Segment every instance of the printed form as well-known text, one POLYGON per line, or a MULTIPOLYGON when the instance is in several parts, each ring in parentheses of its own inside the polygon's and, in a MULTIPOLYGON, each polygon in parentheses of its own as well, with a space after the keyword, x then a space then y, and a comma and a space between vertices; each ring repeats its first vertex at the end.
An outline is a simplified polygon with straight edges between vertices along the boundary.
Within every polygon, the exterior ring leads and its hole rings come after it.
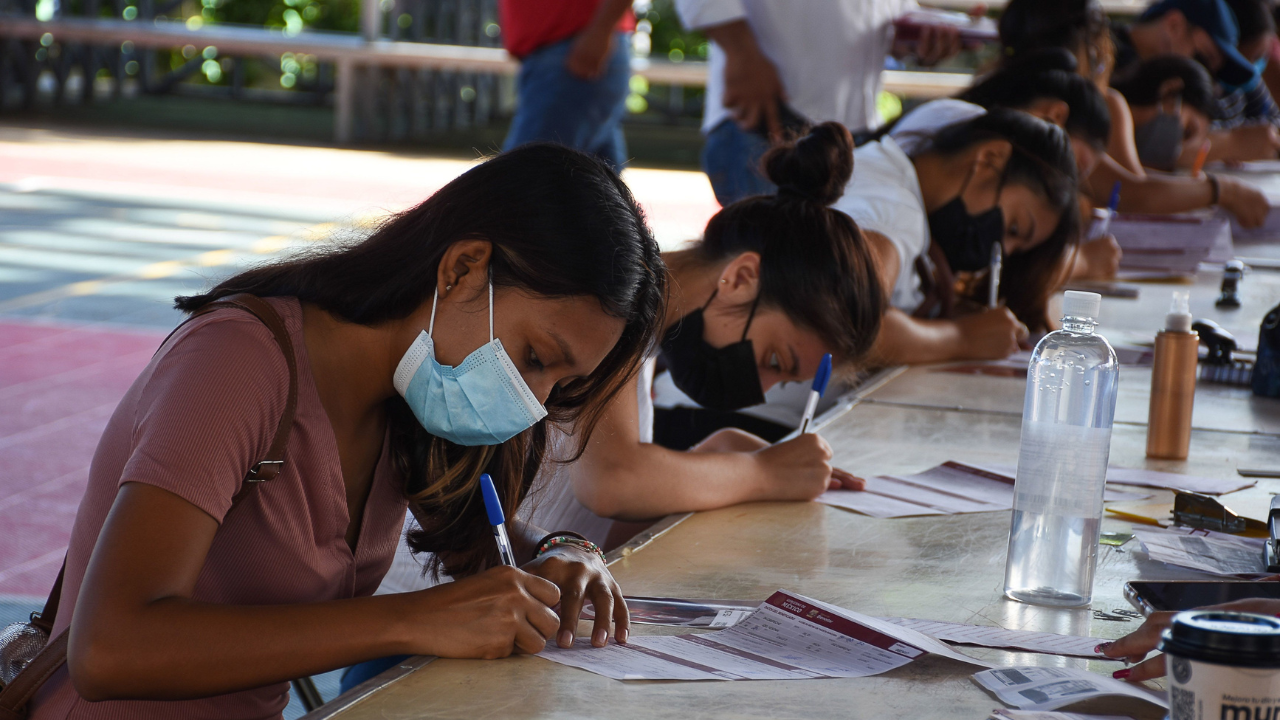
POLYGON ((1002 702, 1024 710, 1049 711, 1073 703, 1097 697, 1120 695, 1138 698, 1167 709, 1169 704, 1163 693, 1151 690, 1145 687, 1074 668, 1038 667, 1017 667, 986 670, 972 676, 981 686, 995 694, 1002 702))
POLYGON ((633 637, 626 645, 613 644, 594 649, 586 639, 578 640, 570 650, 548 645, 538 656, 619 680, 721 680, 792 679, 873 676, 902 666, 928 652, 988 668, 990 664, 971 658, 920 632, 780 590, 751 614, 728 629, 699 635, 633 637))
MULTIPOLYGON (((817 498, 818 502, 851 510, 879 518, 954 514, 1012 509, 1014 494, 1014 467, 986 469, 957 462, 947 462, 915 475, 867 477, 864 491, 829 490, 817 498)), ((1147 497, 1108 489, 1105 495, 1107 501, 1135 500, 1147 497)))
POLYGON ((1094 659, 1111 659, 1095 651, 1101 640, 1097 638, 1031 631, 1011 630, 999 627, 974 625, 905 618, 884 618, 889 622, 918 631, 935 638, 952 643, 1065 656, 1083 657, 1094 659))

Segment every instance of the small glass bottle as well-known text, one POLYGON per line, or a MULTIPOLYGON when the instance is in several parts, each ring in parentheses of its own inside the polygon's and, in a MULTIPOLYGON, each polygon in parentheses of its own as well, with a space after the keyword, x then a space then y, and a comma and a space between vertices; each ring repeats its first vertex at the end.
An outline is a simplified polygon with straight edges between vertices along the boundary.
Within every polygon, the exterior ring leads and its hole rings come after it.
POLYGON ((1113 348, 1095 330, 1101 298, 1095 293, 1067 291, 1064 298, 1062 328, 1045 336, 1036 347, 1029 365, 1004 591, 1010 599, 1039 605, 1082 606, 1090 603, 1098 546, 1111 432, 1117 393, 1118 365, 1113 348))

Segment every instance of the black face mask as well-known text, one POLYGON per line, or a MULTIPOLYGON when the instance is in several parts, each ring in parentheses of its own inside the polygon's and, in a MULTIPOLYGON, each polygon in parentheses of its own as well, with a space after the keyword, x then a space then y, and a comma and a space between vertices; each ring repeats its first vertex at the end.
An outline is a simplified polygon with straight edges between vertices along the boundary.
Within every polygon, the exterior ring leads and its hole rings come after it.
POLYGON ((666 333, 661 343, 661 348, 674 384, 703 408, 730 411, 764 403, 764 398, 752 342, 745 338, 757 307, 754 302, 740 342, 720 348, 711 347, 703 338, 705 306, 685 316, 666 333))
MULTIPOLYGON (((961 272, 975 272, 987 267, 990 263, 992 246, 1003 239, 1004 232, 1003 214, 999 204, 999 189, 996 204, 990 209, 975 215, 969 213, 962 199, 963 194, 973 176, 971 171, 956 197, 929 215, 928 220, 932 241, 941 248, 952 271, 961 272)), ((1003 177, 999 187, 1003 187, 1003 177)))

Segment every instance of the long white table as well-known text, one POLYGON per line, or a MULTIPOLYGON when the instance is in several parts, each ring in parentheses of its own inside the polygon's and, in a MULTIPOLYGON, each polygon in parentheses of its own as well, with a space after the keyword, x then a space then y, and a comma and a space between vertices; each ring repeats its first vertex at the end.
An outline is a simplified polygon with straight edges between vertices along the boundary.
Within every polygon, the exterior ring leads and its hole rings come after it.
MULTIPOLYGON (((696 598, 762 599, 781 587, 867 614, 904 616, 1114 639, 1134 629, 1138 623, 1096 620, 1089 609, 1051 609, 1012 602, 1001 597, 1009 512, 882 520, 812 503, 752 504, 669 519, 612 555, 612 570, 628 594, 696 598)), ((976 667, 932 656, 880 676, 855 679, 670 683, 616 681, 532 657, 515 657, 499 661, 415 660, 388 672, 364 689, 316 711, 315 718, 578 717, 643 718, 735 717, 744 718, 981 718, 1001 704, 969 680, 976 667)), ((910 473, 950 460, 1012 464, 1017 461, 1024 379, 936 372, 930 368, 912 368, 843 405, 821 430, 834 447, 836 464, 859 474, 910 473)), ((1149 370, 1124 367, 1111 453, 1112 464, 1215 477, 1235 477, 1237 468, 1280 465, 1280 401, 1256 398, 1236 388, 1199 388, 1190 458, 1185 462, 1149 461, 1144 457, 1149 370)), ((1092 609, 1125 608, 1122 585, 1130 579, 1191 579, 1205 576, 1144 560, 1131 542, 1122 548, 1102 547, 1092 609)), ((1207 271, 1192 285, 1194 310, 1231 328, 1249 327, 1280 299, 1280 274, 1253 273, 1245 285, 1246 307, 1230 316, 1211 308, 1220 276, 1207 271)), ((1104 299, 1103 329, 1158 330, 1173 284, 1144 285, 1139 300, 1104 299)), ((996 663, 1085 667, 1102 673, 1121 667, 1116 663, 965 647, 965 651, 996 663)), ((1164 712, 1135 701, 1103 700, 1071 709, 1145 719, 1162 717, 1164 712)), ((1258 486, 1226 498, 1263 502, 1280 489, 1280 480, 1260 480, 1258 486)), ((1104 519, 1103 531, 1126 531, 1132 524, 1110 516, 1104 519)), ((636 625, 636 634, 678 632, 673 628, 636 625)), ((1172 494, 1158 490, 1153 501, 1168 501, 1172 494)))

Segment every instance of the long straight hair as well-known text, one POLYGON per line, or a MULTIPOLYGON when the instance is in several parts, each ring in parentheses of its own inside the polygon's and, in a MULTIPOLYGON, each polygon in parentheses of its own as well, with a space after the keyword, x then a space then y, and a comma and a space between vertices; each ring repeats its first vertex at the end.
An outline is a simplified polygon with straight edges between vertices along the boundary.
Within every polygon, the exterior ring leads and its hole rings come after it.
POLYGON ((1013 149, 1004 171, 1004 183, 1024 185, 1046 201, 1058 216, 1058 224, 1046 240, 1027 251, 1009 255, 1004 259, 1000 290, 1008 308, 1030 329, 1041 329, 1049 327, 1048 300, 1063 281, 1065 249, 1079 240, 1080 225, 1076 202, 1077 192, 1077 170, 1069 138, 1061 128, 1020 111, 996 108, 977 118, 943 127, 922 150, 948 156, 958 154, 977 143, 997 139, 1009 141, 1013 149))
MULTIPOLYGON (((176 307, 189 312, 219 298, 242 292, 262 296, 291 296, 314 304, 344 321, 371 326, 406 318, 434 296, 439 265, 447 249, 458 240, 477 238, 492 242, 491 270, 493 283, 549 298, 593 297, 608 315, 625 320, 621 338, 590 376, 553 390, 547 402, 548 421, 575 424, 581 437, 589 436, 607 403, 636 372, 643 354, 652 344, 664 313, 666 271, 640 207, 616 173, 592 156, 556 145, 528 145, 496 156, 462 174, 419 205, 389 218, 366 239, 254 268, 223 281, 207 293, 177 298, 176 307)), ((403 397, 387 400, 391 457, 404 482, 404 491, 422 527, 408 538, 414 551, 435 553, 434 563, 455 575, 471 574, 497 561, 478 491, 478 475, 487 471, 495 480, 508 516, 514 516, 544 459, 548 439, 544 421, 497 447, 462 447, 430 434, 419 424, 403 397)))

